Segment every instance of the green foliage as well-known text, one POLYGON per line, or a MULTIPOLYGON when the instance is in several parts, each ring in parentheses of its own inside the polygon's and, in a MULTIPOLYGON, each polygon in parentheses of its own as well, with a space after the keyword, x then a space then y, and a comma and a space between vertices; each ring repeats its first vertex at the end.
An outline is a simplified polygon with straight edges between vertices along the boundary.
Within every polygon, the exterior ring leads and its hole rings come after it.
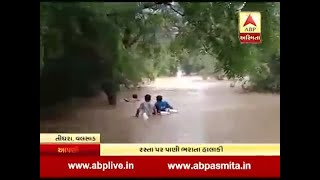
POLYGON ((102 86, 107 92, 115 92, 118 88, 119 83, 138 83, 143 77, 153 79, 158 76, 174 75, 180 65, 186 72, 198 72, 205 76, 220 73, 225 74, 230 78, 250 75, 257 85, 267 82, 276 82, 280 84, 280 75, 277 70, 280 65, 279 55, 280 49, 280 34, 279 3, 274 3, 208 2, 195 3, 185 2, 172 5, 148 3, 94 2, 56 3, 40 2, 40 70, 41 90, 49 93, 43 96, 52 96, 48 90, 58 85, 61 89, 61 94, 66 93, 65 97, 80 94, 71 89, 90 91, 94 87, 102 86), (263 43, 259 45, 240 44, 238 39, 238 13, 241 8, 247 11, 260 11, 262 15, 262 35, 263 43), (60 80, 57 76, 61 76, 60 80))
MULTIPOLYGON (((205 3, 180 3, 184 10, 185 17, 188 24, 185 26, 181 36, 179 45, 190 51, 201 50, 206 53, 212 55, 218 61, 216 64, 216 70, 223 70, 226 75, 230 78, 241 77, 248 75, 253 76, 253 79, 267 79, 273 74, 269 69, 274 67, 270 65, 273 56, 279 54, 280 48, 280 32, 279 3, 245 3, 244 7, 242 3, 214 2, 207 2, 205 3), (238 39, 238 17, 239 7, 243 6, 242 11, 257 11, 261 12, 262 18, 262 44, 258 45, 240 44, 238 39)), ((255 85, 260 85, 256 81, 255 85)))

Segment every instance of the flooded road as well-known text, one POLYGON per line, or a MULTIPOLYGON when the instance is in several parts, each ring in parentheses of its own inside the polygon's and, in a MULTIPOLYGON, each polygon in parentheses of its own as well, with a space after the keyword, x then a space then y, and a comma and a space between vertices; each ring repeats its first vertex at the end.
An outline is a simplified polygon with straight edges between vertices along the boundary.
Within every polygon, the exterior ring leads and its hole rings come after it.
POLYGON ((86 133, 101 133, 101 141, 104 143, 280 143, 280 95, 249 93, 241 93, 240 89, 234 88, 230 88, 230 82, 212 80, 204 81, 197 77, 183 77, 179 78, 161 78, 156 80, 153 84, 139 90, 132 90, 119 93, 118 104, 114 109, 107 105, 106 98, 103 94, 98 97, 85 100, 77 100, 73 102, 78 107, 64 107, 65 114, 40 121, 40 131, 43 133, 47 132, 86 133), (146 93, 151 94, 154 102, 157 95, 162 95, 179 113, 163 116, 155 116, 146 121, 141 118, 134 117, 136 109, 146 93), (130 97, 134 93, 138 94, 140 102, 124 102, 123 98, 130 97))

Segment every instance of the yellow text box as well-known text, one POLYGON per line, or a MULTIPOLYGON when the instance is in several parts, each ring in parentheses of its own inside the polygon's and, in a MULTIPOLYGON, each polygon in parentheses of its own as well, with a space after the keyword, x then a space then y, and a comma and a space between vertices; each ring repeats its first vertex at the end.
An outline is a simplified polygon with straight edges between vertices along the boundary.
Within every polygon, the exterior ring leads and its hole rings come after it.
POLYGON ((280 144, 101 144, 100 152, 101 156, 280 156, 280 144))

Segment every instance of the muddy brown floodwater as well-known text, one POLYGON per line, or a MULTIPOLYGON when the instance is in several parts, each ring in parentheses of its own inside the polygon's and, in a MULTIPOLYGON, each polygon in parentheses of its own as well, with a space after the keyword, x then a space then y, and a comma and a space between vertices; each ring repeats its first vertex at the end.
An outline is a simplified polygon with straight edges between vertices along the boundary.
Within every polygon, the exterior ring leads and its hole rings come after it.
POLYGON ((40 129, 41 133, 51 132, 82 133, 101 133, 101 142, 106 143, 280 143, 280 95, 249 93, 241 93, 241 90, 236 88, 230 88, 230 82, 224 81, 209 80, 205 81, 198 77, 182 77, 180 78, 162 78, 158 79, 152 84, 147 87, 137 90, 119 92, 118 105, 114 108, 107 105, 106 98, 103 94, 94 98, 78 100, 73 100, 72 105, 64 105, 63 108, 64 113, 44 119, 40 121, 40 129), (161 94, 179 113, 163 116, 155 116, 146 121, 141 118, 136 118, 133 116, 140 102, 124 102, 122 98, 129 97, 134 93, 139 94, 139 99, 143 100, 143 96, 147 93, 152 94, 152 100, 155 100, 156 95, 161 94))

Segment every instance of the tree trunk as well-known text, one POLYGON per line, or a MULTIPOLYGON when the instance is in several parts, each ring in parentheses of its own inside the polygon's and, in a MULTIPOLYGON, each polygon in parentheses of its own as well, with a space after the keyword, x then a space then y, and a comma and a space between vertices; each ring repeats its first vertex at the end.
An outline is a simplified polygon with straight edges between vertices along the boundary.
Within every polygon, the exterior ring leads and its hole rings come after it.
POLYGON ((107 93, 108 101, 109 105, 116 105, 117 103, 117 97, 116 93, 110 94, 112 93, 107 93))

